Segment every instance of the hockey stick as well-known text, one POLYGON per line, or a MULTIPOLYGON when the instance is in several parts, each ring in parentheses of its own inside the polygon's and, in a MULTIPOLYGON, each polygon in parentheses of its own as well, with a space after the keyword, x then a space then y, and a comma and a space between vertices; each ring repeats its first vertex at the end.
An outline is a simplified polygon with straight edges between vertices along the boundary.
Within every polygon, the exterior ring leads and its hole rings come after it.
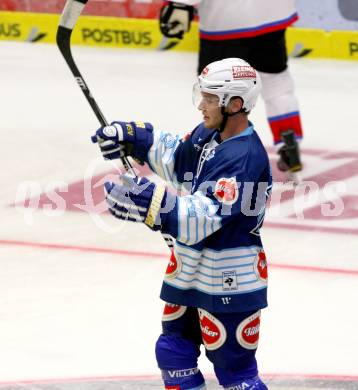
MULTIPOLYGON (((58 47, 77 82, 97 118, 102 126, 109 125, 105 118, 96 101, 90 91, 75 62, 72 55, 71 48, 71 35, 77 21, 88 0, 67 0, 59 22, 56 39, 58 47)), ((136 175, 127 157, 123 157, 121 160, 126 170, 130 172, 135 176, 136 175)), ((162 234, 170 250, 172 250, 174 246, 173 241, 171 236, 163 233, 162 234)))

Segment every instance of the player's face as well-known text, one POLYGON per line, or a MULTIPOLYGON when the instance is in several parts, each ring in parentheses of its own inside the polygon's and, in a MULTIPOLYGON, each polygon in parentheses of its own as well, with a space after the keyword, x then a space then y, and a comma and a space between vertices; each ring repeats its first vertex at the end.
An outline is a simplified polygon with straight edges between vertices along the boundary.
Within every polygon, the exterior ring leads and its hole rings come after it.
POLYGON ((204 124, 206 128, 219 128, 222 121, 221 107, 220 109, 219 105, 219 97, 215 95, 203 92, 201 94, 201 100, 198 109, 202 112, 203 116, 204 124))

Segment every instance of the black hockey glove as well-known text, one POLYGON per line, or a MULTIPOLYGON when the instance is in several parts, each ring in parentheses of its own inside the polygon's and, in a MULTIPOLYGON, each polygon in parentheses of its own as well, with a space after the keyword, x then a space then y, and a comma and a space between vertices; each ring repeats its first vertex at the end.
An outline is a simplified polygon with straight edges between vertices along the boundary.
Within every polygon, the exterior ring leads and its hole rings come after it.
POLYGON ((161 8, 159 20, 160 24, 160 30, 165 37, 172 38, 177 38, 182 39, 184 32, 188 32, 190 29, 191 22, 194 16, 194 7, 179 3, 175 2, 166 2, 161 8))

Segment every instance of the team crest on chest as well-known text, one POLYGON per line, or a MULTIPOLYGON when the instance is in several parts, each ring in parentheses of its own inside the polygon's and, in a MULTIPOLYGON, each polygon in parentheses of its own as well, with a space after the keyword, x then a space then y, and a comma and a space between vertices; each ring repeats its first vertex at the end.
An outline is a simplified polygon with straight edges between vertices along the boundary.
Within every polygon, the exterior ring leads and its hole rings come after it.
POLYGON ((215 188, 214 195, 218 201, 226 205, 231 205, 235 203, 237 201, 238 197, 238 186, 235 178, 233 177, 231 178, 222 178, 217 181, 215 188))

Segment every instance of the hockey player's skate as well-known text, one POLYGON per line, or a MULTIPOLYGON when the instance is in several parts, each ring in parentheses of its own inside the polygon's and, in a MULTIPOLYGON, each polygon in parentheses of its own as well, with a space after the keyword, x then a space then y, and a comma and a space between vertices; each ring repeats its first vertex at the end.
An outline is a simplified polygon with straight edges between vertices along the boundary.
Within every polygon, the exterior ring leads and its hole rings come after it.
POLYGON ((279 157, 277 164, 278 169, 283 172, 287 172, 287 180, 293 182, 294 185, 296 185, 300 182, 300 178, 299 173, 302 169, 302 164, 300 159, 300 155, 299 146, 295 139, 295 135, 293 130, 287 130, 281 134, 281 138, 283 142, 283 144, 278 151, 279 157))

